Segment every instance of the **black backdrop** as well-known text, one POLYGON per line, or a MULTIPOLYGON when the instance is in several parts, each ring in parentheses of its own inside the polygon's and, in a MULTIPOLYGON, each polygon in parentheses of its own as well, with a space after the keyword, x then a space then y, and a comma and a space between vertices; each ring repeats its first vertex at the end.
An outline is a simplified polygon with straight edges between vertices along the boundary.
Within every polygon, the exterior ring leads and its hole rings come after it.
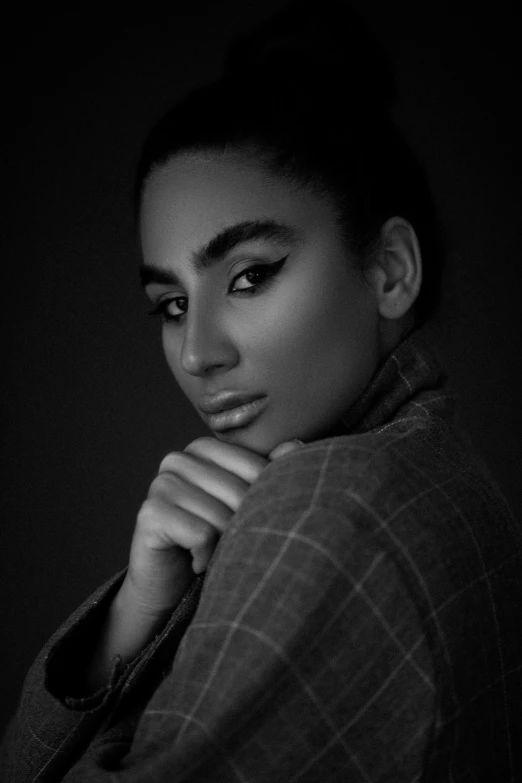
MULTIPOLYGON (((6 156, 1 185, 5 196, 2 264, 8 274, 3 291, 4 394, 2 519, 0 557, 2 592, 1 726, 13 708, 24 674, 41 645, 67 614, 101 582, 125 564, 136 513, 164 453, 182 447, 206 430, 175 387, 161 355, 158 324, 151 324, 137 278, 138 251, 132 232, 130 197, 134 165, 146 130, 185 89, 213 77, 228 38, 283 4, 279 0, 192 1, 189 5, 172 4, 168 17, 154 1, 135 11, 90 4, 64 12, 14 10, 5 25, 3 109, 6 156)), ((354 4, 397 53, 401 103, 395 114, 428 170, 451 242, 444 306, 433 329, 461 399, 461 418, 476 446, 497 477, 519 519, 522 511, 521 466, 521 221, 522 125, 519 115, 519 47, 514 2, 497 1, 493 8, 460 2, 420 3, 416 0, 357 0, 354 4)))

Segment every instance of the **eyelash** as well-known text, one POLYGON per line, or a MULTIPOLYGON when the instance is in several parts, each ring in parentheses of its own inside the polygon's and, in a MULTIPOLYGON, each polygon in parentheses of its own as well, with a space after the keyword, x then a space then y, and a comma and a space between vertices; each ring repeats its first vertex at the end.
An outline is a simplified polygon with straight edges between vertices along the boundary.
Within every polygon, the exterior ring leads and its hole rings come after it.
MULTIPOLYGON (((242 277, 252 272, 262 272, 263 277, 260 283, 254 284, 250 287, 246 289, 239 289, 232 292, 244 296, 251 296, 267 288, 283 266, 289 256, 285 256, 284 258, 276 262, 269 264, 260 264, 254 265, 244 270, 232 280, 232 284, 242 277)), ((174 297, 170 299, 164 299, 158 302, 148 313, 151 316, 161 316, 164 323, 170 322, 179 323, 184 315, 186 315, 186 311, 176 315, 169 315, 167 309, 170 304, 178 299, 186 299, 186 297, 174 297)))

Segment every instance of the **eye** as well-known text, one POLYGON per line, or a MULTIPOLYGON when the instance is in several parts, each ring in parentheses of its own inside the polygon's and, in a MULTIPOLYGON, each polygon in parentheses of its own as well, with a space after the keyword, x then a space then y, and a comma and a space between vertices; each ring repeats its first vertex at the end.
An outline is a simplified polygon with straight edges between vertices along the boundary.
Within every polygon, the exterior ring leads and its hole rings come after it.
MULTIPOLYGON (((233 287, 229 287, 229 293, 244 296, 254 295, 267 288, 286 262, 288 255, 278 261, 268 264, 256 264, 244 270, 232 280, 233 287), (235 285, 237 281, 241 281, 244 277, 243 284, 239 286, 235 285)), ((188 309, 188 297, 172 297, 160 299, 152 308, 148 314, 152 316, 161 316, 163 323, 180 323, 188 309)))
POLYGON ((163 299, 156 303, 152 309, 148 313, 149 315, 154 316, 161 315, 164 322, 179 322, 184 314, 186 313, 186 309, 178 313, 176 312, 173 313, 171 308, 174 306, 179 309, 180 309, 179 301, 186 301, 186 297, 175 297, 170 299, 163 299))
POLYGON ((233 281, 234 287, 230 289, 230 292, 242 294, 253 294, 261 289, 265 288, 281 269, 289 256, 285 256, 284 258, 276 262, 269 264, 258 264, 250 267, 235 277, 233 281), (247 282, 247 285, 236 286, 236 282, 242 280, 244 278, 243 283, 247 282))

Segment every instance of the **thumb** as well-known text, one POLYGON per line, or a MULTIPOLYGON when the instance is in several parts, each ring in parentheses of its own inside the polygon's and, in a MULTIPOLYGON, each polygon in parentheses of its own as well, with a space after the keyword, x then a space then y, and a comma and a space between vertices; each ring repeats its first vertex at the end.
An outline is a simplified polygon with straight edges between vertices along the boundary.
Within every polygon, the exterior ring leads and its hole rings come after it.
POLYGON ((277 446, 272 450, 268 456, 268 460, 273 460, 283 456, 292 452, 300 448, 305 445, 301 440, 297 439, 292 440, 283 442, 277 446))

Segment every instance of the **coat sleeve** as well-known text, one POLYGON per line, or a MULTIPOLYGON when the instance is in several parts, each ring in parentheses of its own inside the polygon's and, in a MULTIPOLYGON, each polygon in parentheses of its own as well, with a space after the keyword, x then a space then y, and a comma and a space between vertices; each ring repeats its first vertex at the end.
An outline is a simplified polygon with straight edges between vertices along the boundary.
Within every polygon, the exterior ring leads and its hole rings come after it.
MULTIPOLYGON (((355 781, 413 780, 420 777, 434 722, 436 699, 431 652, 410 587, 389 547, 384 548, 368 523, 368 505, 353 491, 336 503, 328 467, 330 450, 305 450, 286 456, 268 467, 249 493, 218 544, 205 579, 199 604, 167 671, 144 705, 129 744, 103 732, 65 776, 66 783, 179 783, 247 781, 253 783, 303 781, 355 781)), ((33 780, 57 780, 35 770, 33 780)))
POLYGON ((96 590, 68 619, 47 642, 33 663, 25 679, 18 708, 7 728, 0 747, 0 783, 25 783, 29 781, 59 781, 86 749, 104 724, 108 723, 115 707, 128 691, 136 692, 136 682, 142 683, 148 672, 159 665, 167 650, 173 655, 196 609, 203 580, 202 576, 196 578, 171 617, 165 629, 131 662, 124 667, 118 655, 114 659, 111 674, 106 685, 87 698, 71 698, 69 689, 82 665, 82 655, 89 649, 108 608, 126 573, 126 568, 96 590))

